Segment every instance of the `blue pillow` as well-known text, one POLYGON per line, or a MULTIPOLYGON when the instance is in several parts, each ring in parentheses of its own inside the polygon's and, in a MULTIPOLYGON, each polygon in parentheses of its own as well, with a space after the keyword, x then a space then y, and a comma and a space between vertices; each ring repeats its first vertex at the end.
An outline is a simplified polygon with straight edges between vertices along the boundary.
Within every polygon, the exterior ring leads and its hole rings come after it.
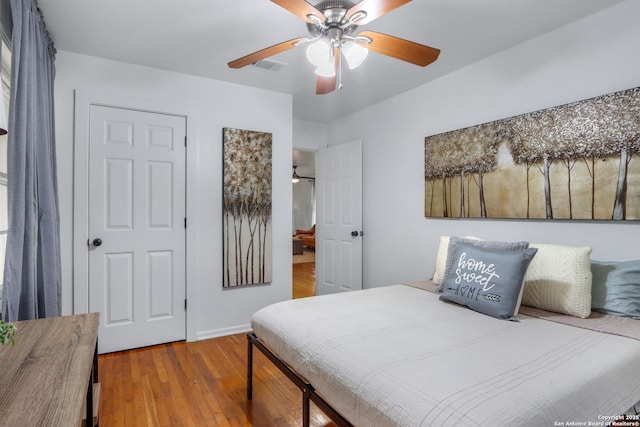
POLYGON ((445 277, 442 288, 440 299, 464 305, 474 310, 497 318, 517 321, 515 314, 520 293, 527 268, 537 251, 535 248, 516 250, 507 250, 484 248, 470 244, 459 242, 456 247, 451 268, 445 277))
POLYGON ((602 261, 591 260, 592 280, 592 311, 636 319, 640 319, 640 260, 602 261))

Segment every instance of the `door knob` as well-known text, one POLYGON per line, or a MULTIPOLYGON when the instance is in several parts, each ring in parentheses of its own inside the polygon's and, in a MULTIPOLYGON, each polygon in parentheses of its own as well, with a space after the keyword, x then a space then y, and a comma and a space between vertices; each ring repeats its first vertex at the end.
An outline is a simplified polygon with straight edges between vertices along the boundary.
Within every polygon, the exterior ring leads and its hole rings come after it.
POLYGON ((96 247, 98 247, 102 245, 102 240, 100 238, 96 238, 92 241, 92 245, 96 247))
POLYGON ((358 237, 359 233, 358 231, 352 231, 351 234, 352 237, 358 237))

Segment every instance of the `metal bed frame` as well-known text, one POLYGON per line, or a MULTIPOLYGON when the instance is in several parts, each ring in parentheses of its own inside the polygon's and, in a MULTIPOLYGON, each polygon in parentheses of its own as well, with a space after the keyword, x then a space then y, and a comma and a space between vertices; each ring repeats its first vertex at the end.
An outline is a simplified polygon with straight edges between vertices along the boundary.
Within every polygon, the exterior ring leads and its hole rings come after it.
POLYGON ((315 404, 339 427, 353 427, 353 425, 334 409, 321 397, 317 394, 315 389, 311 384, 304 380, 290 368, 277 356, 264 345, 254 333, 247 333, 248 345, 247 374, 247 399, 252 401, 253 389, 252 381, 253 377, 253 347, 255 346, 301 390, 302 396, 303 427, 310 427, 310 401, 315 404))

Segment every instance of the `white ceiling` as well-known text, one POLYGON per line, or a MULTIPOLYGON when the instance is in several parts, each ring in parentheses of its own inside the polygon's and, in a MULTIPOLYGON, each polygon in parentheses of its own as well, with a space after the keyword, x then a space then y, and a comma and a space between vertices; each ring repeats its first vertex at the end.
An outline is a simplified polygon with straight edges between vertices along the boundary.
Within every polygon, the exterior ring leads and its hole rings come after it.
MULTIPOLYGON (((288 64, 276 73, 251 66, 240 69, 228 69, 227 62, 272 45, 307 34, 305 23, 291 13, 268 0, 89 0, 38 0, 57 49, 220 80, 292 94, 294 118, 325 123, 406 91, 500 51, 621 2, 614 0, 415 0, 359 28, 385 33, 441 49, 440 58, 430 66, 423 68, 371 52, 363 65, 355 70, 345 70, 343 74, 343 89, 326 95, 315 95, 314 67, 306 61, 303 46, 280 54, 271 59, 288 64)), ((317 4, 319 0, 309 0, 310 4, 317 4)))

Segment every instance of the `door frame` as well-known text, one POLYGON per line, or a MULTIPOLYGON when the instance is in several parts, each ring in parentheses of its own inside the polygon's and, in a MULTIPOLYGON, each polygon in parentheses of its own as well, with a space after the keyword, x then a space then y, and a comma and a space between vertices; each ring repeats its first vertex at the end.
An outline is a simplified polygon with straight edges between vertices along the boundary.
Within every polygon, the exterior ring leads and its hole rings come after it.
MULTIPOLYGON (((116 108, 129 109, 184 117, 186 121, 186 132, 187 138, 185 175, 186 216, 192 224, 196 223, 197 206, 193 192, 188 189, 196 182, 197 158, 197 144, 198 114, 191 108, 181 103, 171 100, 145 99, 99 91, 75 90, 74 91, 74 143, 73 166, 73 214, 72 263, 73 314, 89 313, 89 254, 87 242, 89 235, 89 214, 88 210, 89 190, 89 113, 91 104, 116 108)), ((186 329, 185 334, 187 341, 197 341, 197 313, 196 309, 197 289, 189 273, 197 270, 198 257, 189 257, 189 253, 195 253, 195 244, 197 236, 193 227, 187 227, 185 246, 185 296, 189 309, 185 312, 186 329)))

